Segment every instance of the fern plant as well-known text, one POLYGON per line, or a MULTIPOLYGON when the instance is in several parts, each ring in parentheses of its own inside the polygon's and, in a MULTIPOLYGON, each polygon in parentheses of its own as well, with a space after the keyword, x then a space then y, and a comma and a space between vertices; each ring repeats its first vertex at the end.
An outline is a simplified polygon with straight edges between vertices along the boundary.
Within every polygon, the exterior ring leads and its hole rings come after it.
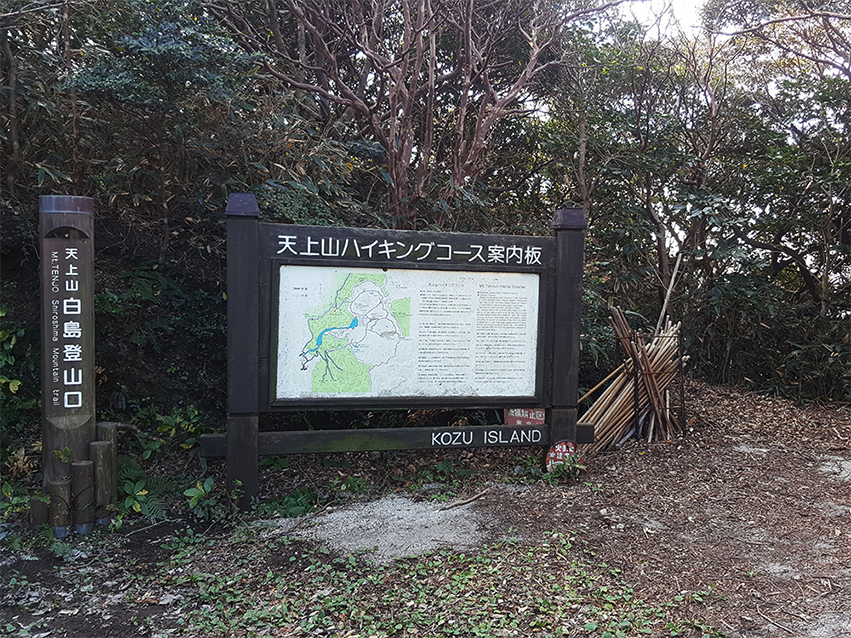
POLYGON ((167 509, 163 496, 175 490, 176 486, 175 480, 168 477, 146 477, 137 460, 133 458, 121 457, 119 461, 119 483, 122 487, 123 500, 120 504, 120 516, 133 512, 140 514, 153 522, 167 518, 167 509))

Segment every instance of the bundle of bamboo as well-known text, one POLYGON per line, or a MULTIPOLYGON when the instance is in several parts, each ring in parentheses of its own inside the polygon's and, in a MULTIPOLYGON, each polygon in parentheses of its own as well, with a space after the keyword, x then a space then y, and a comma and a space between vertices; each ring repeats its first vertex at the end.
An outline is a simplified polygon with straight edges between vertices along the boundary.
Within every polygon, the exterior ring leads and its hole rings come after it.
POLYGON ((624 313, 618 308, 612 308, 609 321, 621 345, 629 358, 602 382, 582 398, 580 402, 613 378, 612 383, 582 417, 582 422, 595 424, 595 443, 588 446, 585 453, 593 453, 614 444, 619 444, 633 436, 651 441, 669 439, 681 428, 671 413, 669 385, 677 377, 687 357, 679 357, 678 341, 680 324, 671 324, 670 319, 645 343, 645 337, 632 331, 628 326, 624 313))

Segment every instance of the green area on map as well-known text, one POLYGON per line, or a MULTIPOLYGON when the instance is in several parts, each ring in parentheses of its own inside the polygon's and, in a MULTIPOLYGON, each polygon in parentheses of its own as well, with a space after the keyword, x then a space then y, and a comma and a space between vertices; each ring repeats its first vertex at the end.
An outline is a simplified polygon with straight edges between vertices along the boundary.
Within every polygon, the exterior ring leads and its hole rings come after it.
POLYGON ((339 307, 335 307, 316 317, 307 317, 312 339, 305 347, 309 349, 316 349, 316 351, 326 351, 329 347, 331 341, 341 341, 325 335, 328 330, 349 326, 355 317, 348 309, 346 304, 339 307))
POLYGON ((391 302, 391 312, 398 322, 402 330, 402 337, 410 337, 411 305, 411 301, 409 297, 406 298, 398 299, 391 302))
POLYGON ((370 367, 359 362, 347 347, 336 351, 317 362, 312 374, 312 391, 319 393, 364 393, 369 391, 371 387, 369 373, 370 367))
POLYGON ((386 292, 384 286, 386 275, 380 272, 378 273, 362 273, 340 274, 336 275, 331 285, 333 292, 330 301, 332 307, 346 306, 349 302, 353 293, 354 288, 359 284, 365 281, 372 281, 381 288, 386 296, 386 292))
POLYGON ((410 336, 410 298, 393 300, 387 309, 388 294, 385 286, 386 274, 381 272, 369 273, 340 273, 335 275, 322 303, 305 314, 312 339, 304 345, 300 355, 303 371, 311 367, 311 391, 317 393, 368 393, 371 389, 370 372, 375 364, 380 364, 384 355, 392 357, 395 349, 394 342, 386 336, 387 327, 395 325, 395 339, 410 336))

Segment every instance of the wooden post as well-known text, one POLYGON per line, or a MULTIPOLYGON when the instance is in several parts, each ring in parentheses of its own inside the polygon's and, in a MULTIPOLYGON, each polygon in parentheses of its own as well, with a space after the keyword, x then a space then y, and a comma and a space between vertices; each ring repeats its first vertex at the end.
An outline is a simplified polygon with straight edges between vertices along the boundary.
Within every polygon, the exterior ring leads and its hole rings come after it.
POLYGON ((95 416, 93 235, 94 229, 93 200, 87 197, 67 196, 41 196, 40 201, 42 331, 42 410, 44 486, 49 486, 68 474, 66 460, 74 462, 88 459, 88 443, 95 439, 95 416))
POLYGON ((94 463, 90 460, 72 462, 71 468, 71 480, 73 508, 74 532, 85 534, 92 530, 94 511, 94 463))
POLYGON ((30 503, 28 517, 28 521, 32 524, 38 526, 43 525, 49 522, 49 513, 48 504, 39 498, 31 498, 30 503))
POLYGON ((556 290, 553 350, 552 397, 552 408, 550 412, 550 446, 562 441, 576 441, 579 356, 579 339, 581 327, 581 291, 584 260, 584 232, 587 226, 583 211, 579 209, 560 209, 555 212, 552 224, 555 232, 557 249, 555 282, 556 290))
MULTIPOLYGON (((111 443, 108 465, 110 469, 109 474, 106 478, 109 491, 109 500, 103 502, 106 504, 116 504, 118 501, 118 476, 117 455, 118 445, 117 434, 118 424, 114 422, 101 422, 97 424, 97 441, 107 441, 111 443)), ((109 520, 105 522, 108 524, 109 520)))
POLYGON ((259 210, 254 194, 235 193, 230 195, 226 211, 227 221, 227 247, 228 387, 227 462, 228 490, 232 492, 236 489, 239 494, 238 505, 243 511, 248 510, 258 494, 259 332, 259 261, 257 256, 259 239, 259 210))
POLYGON ((71 480, 67 477, 48 483, 46 489, 50 500, 49 505, 49 517, 55 538, 64 538, 68 534, 71 521, 70 513, 71 493, 71 480))
POLYGON ((116 470, 113 460, 113 444, 109 441, 94 441, 89 444, 89 454, 94 466, 94 500, 95 518, 99 524, 108 524, 112 521, 108 511, 108 506, 113 503, 113 494, 116 482, 116 470))
POLYGON ((684 360, 681 334, 678 330, 677 335, 677 373, 679 377, 679 395, 680 401, 678 419, 681 432, 685 432, 686 423, 685 404, 684 376, 683 363, 684 360))
POLYGON ((632 357, 634 383, 633 387, 634 393, 634 425, 636 438, 640 437, 640 375, 642 371, 638 358, 635 354, 634 346, 636 339, 636 333, 630 330, 630 345, 629 356, 632 357))

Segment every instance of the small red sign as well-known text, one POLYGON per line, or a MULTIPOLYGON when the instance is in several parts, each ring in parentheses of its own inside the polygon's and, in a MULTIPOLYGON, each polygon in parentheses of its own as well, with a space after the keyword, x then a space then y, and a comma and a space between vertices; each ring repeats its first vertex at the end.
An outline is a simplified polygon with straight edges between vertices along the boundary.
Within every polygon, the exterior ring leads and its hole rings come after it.
POLYGON ((529 409, 519 408, 517 409, 505 409, 504 413, 505 425, 509 426, 538 425, 543 425, 545 422, 545 409, 529 409))
POLYGON ((556 465, 563 464, 571 457, 576 454, 576 444, 571 441, 560 441, 550 448, 546 457, 546 467, 548 472, 552 472, 556 465))

